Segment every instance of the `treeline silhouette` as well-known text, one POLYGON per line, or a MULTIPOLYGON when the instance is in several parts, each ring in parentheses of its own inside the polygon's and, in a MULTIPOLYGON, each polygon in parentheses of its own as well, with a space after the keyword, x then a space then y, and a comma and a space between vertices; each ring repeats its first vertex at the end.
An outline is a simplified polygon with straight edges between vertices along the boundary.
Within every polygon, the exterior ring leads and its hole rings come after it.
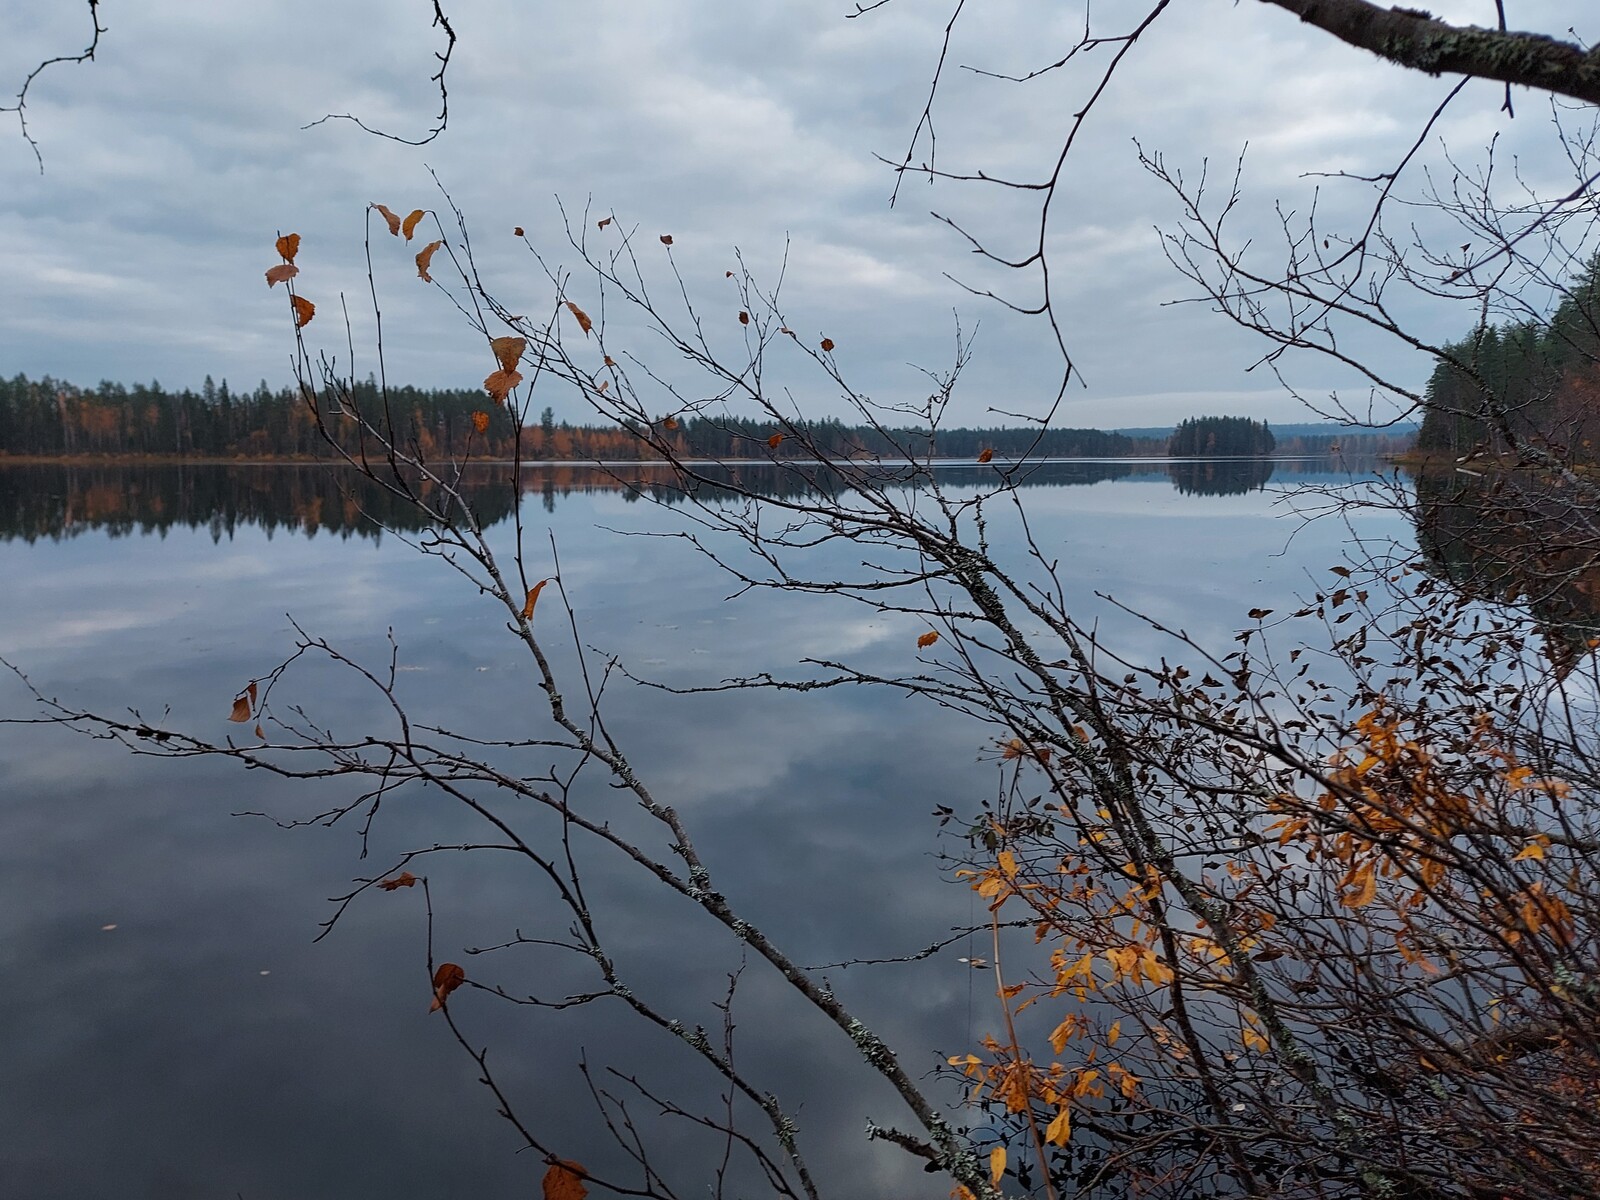
MULTIPOLYGON (((415 507, 331 464, 213 465, 52 462, 0 466, 0 541, 71 538, 94 530, 114 537, 164 533, 176 529, 207 530, 215 541, 229 540, 242 529, 379 538, 385 528, 414 533, 427 524, 415 507)), ((561 500, 580 494, 619 493, 625 500, 677 505, 692 499, 714 503, 733 498, 737 487, 781 500, 841 492, 848 484, 840 472, 788 464, 722 464, 697 469, 705 481, 685 480, 664 463, 602 467, 578 464, 546 464, 525 469, 520 477, 523 496, 552 513, 561 500)), ((1017 474, 1013 482, 1023 488, 1091 485, 1112 480, 1166 481, 1185 494, 1220 495, 1260 490, 1271 476, 1272 462, 1212 463, 1132 461, 1038 463, 1017 474)), ((506 468, 468 468, 461 489, 482 525, 491 525, 511 515, 513 495, 506 468)), ((936 468, 938 483, 945 488, 993 487, 1002 481, 1004 467, 973 465, 936 468)), ((904 466, 875 472, 880 481, 899 488, 926 486, 930 472, 904 466)), ((418 483, 420 494, 438 500, 437 487, 418 483)))
POLYGON ((1485 324, 1446 348, 1462 367, 1440 360, 1427 384, 1428 409, 1417 438, 1418 451, 1460 457, 1473 452, 1495 455, 1505 450, 1503 434, 1484 415, 1484 395, 1494 395, 1507 412, 1507 422, 1515 436, 1546 447, 1576 463, 1600 462, 1600 294, 1600 255, 1595 256, 1548 319, 1534 319, 1497 326, 1485 324))
MULTIPOLYGON (((158 383, 126 385, 107 381, 90 390, 47 377, 35 381, 21 375, 0 382, 0 454, 43 457, 137 456, 328 460, 339 456, 320 431, 311 410, 294 388, 271 389, 264 380, 252 391, 237 391, 208 377, 200 390, 168 391, 158 383)), ((771 447, 768 440, 780 430, 769 421, 685 416, 658 430, 681 456, 697 458, 787 458, 803 455, 802 441, 837 457, 922 457, 975 458, 985 450, 1009 457, 1107 457, 1162 453, 1161 441, 1090 429, 1003 428, 884 431, 831 419, 805 423, 792 430, 805 435, 771 447)), ((359 446, 357 412, 395 435, 399 442, 428 460, 465 457, 509 459, 519 452, 512 416, 480 390, 390 387, 386 403, 375 381, 354 384, 346 404, 326 404, 323 414, 328 431, 348 450, 359 446)), ((557 423, 547 408, 539 422, 522 428, 521 457, 531 460, 637 460, 653 456, 648 446, 624 428, 557 423)))
MULTIPOLYGON (((21 375, 0 382, 0 456, 331 461, 339 458, 297 390, 260 385, 240 393, 208 376, 200 390, 167 391, 158 383, 130 385, 104 382, 91 391, 47 377, 37 381, 21 375)), ((1269 453, 1274 438, 1264 423, 1242 418, 1195 418, 1184 422, 1171 437, 1136 436, 1105 430, 1016 427, 887 431, 826 418, 781 430, 767 420, 684 416, 655 429, 679 457, 704 460, 791 460, 818 451, 838 459, 976 459, 987 451, 998 460, 1154 456, 1243 456, 1269 453), (786 435, 773 447, 774 433, 786 435)), ((352 453, 361 449, 359 413, 427 461, 475 459, 590 462, 651 460, 653 449, 626 428, 558 423, 549 408, 519 432, 509 411, 478 390, 390 387, 386 405, 375 380, 354 385, 344 402, 324 405, 325 431, 352 453)), ((1282 453, 1318 455, 1343 450, 1370 454, 1405 449, 1405 438, 1355 434, 1288 438, 1277 447, 1282 453)))

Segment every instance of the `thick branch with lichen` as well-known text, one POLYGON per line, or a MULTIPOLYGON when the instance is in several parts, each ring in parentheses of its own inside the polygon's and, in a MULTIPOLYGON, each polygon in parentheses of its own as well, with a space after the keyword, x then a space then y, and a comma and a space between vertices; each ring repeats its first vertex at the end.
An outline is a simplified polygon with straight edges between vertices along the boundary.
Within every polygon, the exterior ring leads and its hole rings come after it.
POLYGON ((1579 45, 1534 33, 1454 26, 1416 9, 1380 7, 1365 0, 1261 0, 1298 15, 1302 21, 1400 66, 1434 75, 1457 74, 1527 87, 1600 105, 1600 51, 1585 52, 1579 45))

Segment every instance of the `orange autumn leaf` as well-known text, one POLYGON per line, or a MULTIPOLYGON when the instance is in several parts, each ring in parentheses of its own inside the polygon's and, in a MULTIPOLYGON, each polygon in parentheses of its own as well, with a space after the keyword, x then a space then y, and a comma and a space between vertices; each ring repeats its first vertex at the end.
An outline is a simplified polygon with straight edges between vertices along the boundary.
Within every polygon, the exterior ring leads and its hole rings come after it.
POLYGON ((285 261, 292 263, 297 254, 301 239, 300 235, 292 233, 278 237, 275 244, 276 250, 285 261))
POLYGON ((584 1200, 588 1190, 583 1180, 587 1173, 583 1164, 573 1160, 557 1160, 549 1168, 543 1178, 542 1185, 544 1200, 584 1200))
POLYGON ((780 432, 772 435, 766 440, 770 448, 775 449, 779 446, 784 439, 785 435, 780 432))
POLYGON ((977 461, 980 463, 988 463, 993 459, 994 453, 993 448, 985 448, 978 457, 977 461))
POLYGON ((378 211, 387 223, 390 233, 395 236, 399 236, 402 222, 398 216, 382 204, 373 203, 370 207, 378 211))
POLYGON ((489 416, 487 412, 479 410, 472 413, 472 422, 477 432, 481 434, 487 431, 489 424, 489 416))
POLYGON ((821 342, 820 345, 823 352, 831 352, 835 349, 835 344, 831 338, 824 337, 821 342))
POLYGON ((662 244, 669 247, 673 245, 673 239, 671 235, 660 235, 659 239, 662 244))
POLYGON ((433 282, 429 272, 432 257, 442 244, 442 240, 436 240, 424 247, 416 256, 416 263, 419 277, 426 282, 433 282))
POLYGON ((1377 890, 1377 878, 1375 865, 1368 863, 1361 867, 1353 869, 1342 885, 1342 892, 1339 897, 1339 902, 1342 906, 1354 908, 1364 907, 1374 900, 1377 890))
POLYGON ((526 347, 526 339, 513 336, 504 336, 491 339, 490 347, 503 371, 514 372, 526 347))
POLYGON ((525 604, 521 612, 522 619, 528 620, 532 618, 537 601, 542 590, 550 580, 546 579, 540 581, 528 590, 525 604))
POLYGON ((577 321, 584 334, 588 336, 592 328, 592 322, 585 312, 573 302, 567 300, 566 306, 577 321))
POLYGON ((436 1011, 443 1008, 447 996, 465 982, 465 974, 463 968, 453 963, 444 963, 439 966, 433 978, 434 987, 433 1000, 429 1012, 436 1011))
POLYGON ((497 403, 504 404, 512 389, 522 381, 523 376, 515 370, 497 370, 484 379, 484 387, 497 403))
POLYGON ((379 881, 376 885, 381 889, 387 891, 394 891, 402 887, 413 887, 418 880, 410 871, 405 871, 397 876, 379 881))
POLYGON ((926 648, 933 645, 939 640, 940 634, 936 631, 928 631, 918 637, 917 642, 918 648, 926 648))
POLYGON ((663 418, 661 422, 662 426, 669 431, 676 431, 679 427, 679 423, 676 418, 669 415, 663 418))
POLYGON ((298 267, 289 263, 285 263, 274 266, 265 272, 266 280, 270 288, 280 282, 286 282, 298 274, 298 267))
POLYGON ((411 241, 417 225, 425 216, 425 210, 418 209, 411 212, 402 222, 401 229, 403 235, 407 241, 411 241))
POLYGON ((237 723, 244 723, 250 721, 252 714, 251 703, 249 697, 242 693, 234 700, 228 720, 237 723))
POLYGON ((301 296, 296 295, 292 297, 295 324, 297 328, 306 326, 313 318, 315 314, 315 307, 313 303, 301 296))

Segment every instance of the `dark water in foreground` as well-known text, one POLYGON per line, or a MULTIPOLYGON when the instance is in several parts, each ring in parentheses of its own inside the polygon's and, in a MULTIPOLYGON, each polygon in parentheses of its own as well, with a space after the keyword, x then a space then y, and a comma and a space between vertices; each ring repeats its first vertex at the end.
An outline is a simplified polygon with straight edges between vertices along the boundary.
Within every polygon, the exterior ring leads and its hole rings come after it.
MULTIPOLYGON (((287 831, 238 811, 305 817, 350 797, 336 784, 305 788, 211 761, 161 762, 36 726, 0 726, 0 1088, 0 1196, 274 1200, 534 1195, 544 1166, 519 1145, 429 1003, 420 894, 368 895, 323 942, 312 941, 351 879, 381 872, 403 847, 469 836, 459 814, 421 792, 384 810, 365 863, 355 823, 287 831)), ((521 729, 531 687, 493 609, 446 569, 370 526, 318 468, 139 472, 0 469, 0 651, 63 703, 117 712, 128 707, 221 738, 231 697, 290 651, 293 621, 362 660, 387 662, 390 627, 399 647, 399 688, 415 713, 498 735, 521 729)), ((677 697, 618 683, 608 693, 609 724, 660 797, 682 810, 724 892, 805 964, 906 955, 975 917, 970 893, 941 874, 936 805, 969 812, 995 782, 983 731, 934 708, 870 692, 677 697)), ((566 467, 527 479, 534 544, 554 533, 587 643, 619 655, 635 672, 682 686, 834 656, 885 669, 908 662, 919 626, 812 596, 725 598, 733 588, 679 542, 603 531, 678 529, 682 517, 603 477, 566 467)), ((1220 647, 1255 606, 1286 608, 1341 551, 1347 532, 1337 521, 1301 523, 1257 475, 1234 495, 1210 476, 1121 469, 1042 471, 1025 494, 1036 538, 1059 553, 1072 602, 1094 612, 1099 590, 1220 647)), ((928 1194, 929 1181, 900 1150, 862 1138, 865 1122, 906 1123, 884 1089, 858 1088, 853 1048, 751 963, 737 993, 741 1063, 789 1106, 827 1194, 928 1194)), ((654 1089, 711 1094, 684 1052, 648 1036, 615 1005, 563 1013, 508 1008, 469 990, 452 1005, 524 1112, 562 1155, 595 1164, 616 1160, 574 1064, 580 1046, 596 1078, 615 1065, 654 1089)), ((592 852, 593 904, 626 972, 670 1015, 713 1028, 737 955, 699 918, 592 852)), ((992 1029, 990 982, 960 963, 961 945, 921 962, 823 972, 918 1075, 992 1029)), ((484 855, 430 864, 441 957, 507 940, 549 912, 549 895, 505 862, 484 855)), ((631 1103, 686 1195, 703 1194, 715 1148, 635 1095, 631 1103)), ((332 672, 313 677, 302 698, 351 733, 385 719, 369 691, 332 672)), ((522 949, 491 964, 513 987, 559 993, 586 980, 556 957, 522 949)), ((1134 657, 1164 650, 1155 635, 1125 624, 1121 644, 1134 657)), ((0 715, 26 715, 23 689, 0 679, 0 715)), ((1399 518, 1370 517, 1368 533, 1407 537, 1399 518)), ((489 518, 510 507, 503 491, 480 502, 489 518)))

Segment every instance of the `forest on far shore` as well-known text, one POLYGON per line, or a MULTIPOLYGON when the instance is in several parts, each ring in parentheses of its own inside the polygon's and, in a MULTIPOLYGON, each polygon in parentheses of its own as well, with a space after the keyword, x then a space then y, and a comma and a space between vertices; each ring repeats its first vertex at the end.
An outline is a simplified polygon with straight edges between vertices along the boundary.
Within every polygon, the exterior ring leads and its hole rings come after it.
MULTIPOLYGON (((46 377, 34 381, 21 374, 0 382, 0 456, 40 458, 120 457, 319 461, 337 457, 295 388, 271 389, 264 380, 252 391, 236 391, 208 376, 200 390, 167 391, 159 383, 126 385, 107 381, 90 390, 46 377)), ((1408 447, 1408 434, 1342 432, 1275 438, 1265 423, 1237 416, 1186 419, 1170 436, 1141 436, 1095 429, 939 428, 931 445, 928 431, 884 431, 831 419, 805 423, 806 439, 832 456, 866 458, 903 456, 973 459, 988 451, 998 458, 1103 458, 1174 455, 1201 457, 1328 454, 1339 450, 1367 455, 1397 453, 1408 447)), ((621 427, 559 424, 547 407, 538 423, 524 426, 519 449, 511 411, 474 389, 426 389, 391 386, 387 398, 401 444, 413 447, 421 459, 465 458, 573 461, 634 460, 650 457, 647 446, 621 427)), ((709 459, 785 458, 803 453, 797 440, 768 444, 776 429, 770 422, 682 415, 666 433, 682 457, 709 459)), ((339 409, 323 413, 331 433, 353 451, 357 423, 339 409)), ((380 410, 380 389, 370 380, 353 388, 354 403, 370 414, 380 410)))

